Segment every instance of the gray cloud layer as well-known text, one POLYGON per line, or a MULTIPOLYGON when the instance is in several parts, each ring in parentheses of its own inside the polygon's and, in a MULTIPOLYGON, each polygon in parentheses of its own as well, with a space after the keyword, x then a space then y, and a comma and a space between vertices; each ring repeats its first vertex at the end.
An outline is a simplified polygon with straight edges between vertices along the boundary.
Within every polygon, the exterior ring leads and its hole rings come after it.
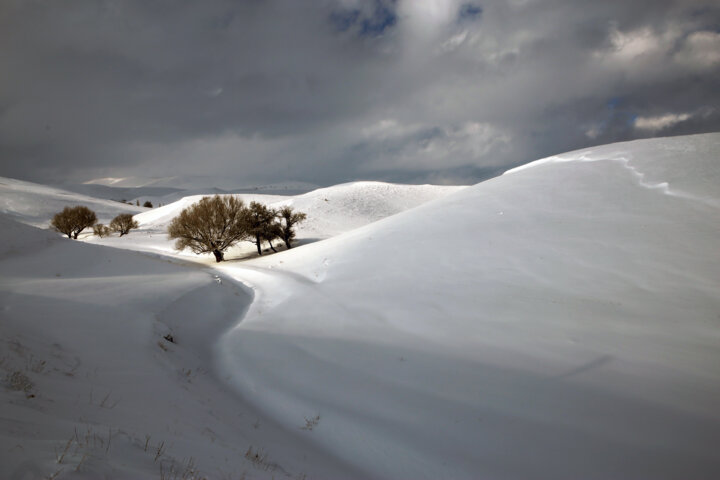
POLYGON ((720 130, 720 8, 708 1, 639 0, 635 1, 519 0, 476 2, 448 0, 317 0, 97 1, 5 0, 0 6, 0 141, 1 175, 41 181, 82 180, 100 176, 197 174, 239 177, 249 182, 304 180, 325 185, 364 177, 397 181, 473 182, 492 172, 542 156, 591 145, 636 138, 720 130))

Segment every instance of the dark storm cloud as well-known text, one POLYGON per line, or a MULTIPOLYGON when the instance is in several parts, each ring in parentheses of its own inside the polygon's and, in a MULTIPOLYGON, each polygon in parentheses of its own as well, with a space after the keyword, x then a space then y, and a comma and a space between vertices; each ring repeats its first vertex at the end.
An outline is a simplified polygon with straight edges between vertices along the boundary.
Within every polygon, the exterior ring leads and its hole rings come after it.
POLYGON ((535 158, 585 146, 642 137, 720 130, 720 10, 713 2, 657 0, 621 1, 520 0, 502 1, 411 0, 235 1, 5 1, 0 6, 0 154, 2 175, 38 180, 83 180, 99 176, 203 174, 240 177, 249 182, 297 179, 326 184, 367 177, 397 181, 470 181, 535 158))

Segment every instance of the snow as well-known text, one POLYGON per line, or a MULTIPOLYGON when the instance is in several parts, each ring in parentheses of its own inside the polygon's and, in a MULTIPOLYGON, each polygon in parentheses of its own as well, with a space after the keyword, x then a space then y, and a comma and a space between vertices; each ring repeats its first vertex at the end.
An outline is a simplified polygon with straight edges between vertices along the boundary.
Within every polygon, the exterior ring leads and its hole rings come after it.
POLYGON ((467 187, 459 186, 413 185, 401 185, 378 182, 353 182, 320 189, 282 201, 275 201, 270 204, 275 207, 288 205, 299 211, 308 212, 309 220, 298 225, 298 235, 312 238, 325 239, 382 219, 461 190, 467 187))
MULTIPOLYGON (((288 205, 308 215, 308 219, 297 226, 298 245, 322 240, 376 221, 468 187, 424 185, 401 185, 378 182, 355 182, 316 190, 305 194, 293 196, 246 193, 234 195, 248 204, 254 201, 276 208, 288 205)), ((199 201, 205 195, 191 195, 161 207, 145 211, 135 216, 140 226, 131 239, 114 237, 101 239, 89 238, 93 242, 116 247, 175 255, 172 242, 167 239, 166 233, 169 223, 184 209, 199 201)), ((243 258, 255 255, 256 248, 249 242, 245 242, 227 251, 226 259, 243 258)), ((193 258, 196 256, 188 251, 178 254, 193 258)), ((212 255, 206 255, 205 259, 212 261, 212 255)), ((281 241, 275 248, 284 248, 281 241)))
POLYGON ((148 201, 155 206, 162 206, 181 200, 186 197, 197 196, 236 194, 242 194, 272 196, 290 196, 299 195, 317 189, 317 185, 299 181, 256 185, 248 185, 242 184, 231 178, 207 176, 172 176, 163 178, 151 177, 109 177, 93 179, 80 184, 59 185, 58 188, 96 197, 107 199, 128 201, 134 205, 137 201, 141 205, 148 201))
POLYGON ((189 458, 206 478, 714 478, 719 473, 720 405, 720 182, 720 133, 600 146, 540 160, 469 188, 409 187, 360 181, 291 197, 247 196, 272 205, 290 204, 309 215, 296 249, 245 260, 241 249, 219 266, 172 251, 162 227, 193 198, 138 214, 141 229, 121 238, 72 241, 19 223, 38 224, 63 205, 63 196, 26 183, 0 190, 2 245, 0 252, 0 374, 24 373, 33 383, 31 398, 7 377, 0 393, 5 408, 0 419, 0 478, 77 477, 160 478, 159 467, 188 470, 189 458), (57 462, 71 437, 69 453, 57 462), (167 450, 154 458, 160 441, 167 450), (11 200, 23 194, 23 207, 11 200), (161 338, 170 332, 176 344, 161 338))
POLYGON ((48 228, 53 215, 67 206, 86 205, 97 213, 99 222, 107 223, 119 213, 138 213, 147 209, 114 201, 95 198, 61 189, 18 180, 0 177, 0 213, 15 217, 21 222, 41 228, 48 228))
MULTIPOLYGON (((192 457, 207 478, 238 478, 247 469, 249 477, 256 467, 243 456, 246 449, 276 445, 290 454, 269 471, 277 475, 281 468, 304 468, 303 456, 320 463, 322 457, 310 447, 304 448, 292 436, 231 393, 214 374, 210 354, 214 339, 240 317, 252 297, 234 282, 217 282, 215 274, 198 268, 178 265, 165 259, 54 238, 44 250, 3 259, 0 287, 3 308, 1 353, 3 376, 19 371, 33 380, 32 398, 3 386, 3 414, 0 423, 0 478, 44 478, 59 471, 59 478, 159 478, 160 467, 183 471, 192 457), (64 459, 58 460, 69 441, 71 446, 64 459), (171 332, 176 344, 162 339, 171 332), (165 452, 154 460, 161 443, 165 452)), ((46 242, 45 232, 23 232, 16 244, 38 235, 46 242)))
MULTIPOLYGON (((116 187, 94 184, 71 184, 67 185, 60 185, 56 187, 66 190, 97 198, 108 199, 118 201, 124 200, 133 204, 138 200, 141 206, 148 199, 156 206, 159 202, 155 199, 178 199, 192 194, 184 190, 174 188, 162 187, 116 187)), ((166 200, 162 203, 171 203, 166 200)))
POLYGON ((705 179, 718 171, 717 157, 720 135, 662 141, 676 144, 673 164, 685 170, 675 196, 673 181, 664 189, 650 187, 643 179, 658 178, 671 166, 669 155, 656 164, 647 159, 658 155, 651 141, 595 149, 593 163, 568 155, 563 162, 545 161, 346 234, 287 253, 221 268, 238 279, 248 279, 258 293, 245 318, 222 341, 223 362, 236 388, 278 419, 320 413, 322 420, 314 438, 341 459, 374 468, 368 476, 388 478, 706 478, 720 467, 714 446, 720 441, 720 329, 720 252, 720 211, 706 200, 720 198, 720 190, 709 191, 705 179), (630 168, 619 152, 632 153, 638 167, 630 168))

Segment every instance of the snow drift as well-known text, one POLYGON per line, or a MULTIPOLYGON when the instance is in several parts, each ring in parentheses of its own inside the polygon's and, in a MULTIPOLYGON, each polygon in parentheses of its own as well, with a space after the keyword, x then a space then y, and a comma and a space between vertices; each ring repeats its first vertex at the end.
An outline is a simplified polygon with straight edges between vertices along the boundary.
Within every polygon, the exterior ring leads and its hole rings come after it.
POLYGON ((77 478, 149 479, 166 478, 288 478, 314 471, 312 465, 321 465, 325 475, 334 477, 354 471, 351 466, 339 464, 310 445, 304 446, 298 432, 279 425, 225 387, 214 371, 213 350, 217 338, 241 317, 253 297, 243 288, 213 272, 176 260, 71 241, 17 222, 0 213, 0 228, 3 238, 0 255, 0 399, 3 405, 0 417, 0 479, 77 478))
POLYGON ((222 270, 254 285, 258 295, 245 320, 223 338, 222 361, 236 388, 277 419, 320 418, 311 439, 374 478, 709 478, 720 470, 715 447, 720 441, 720 328, 720 274, 718 186, 720 134, 642 141, 584 150, 545 160, 396 216, 304 248, 222 270))

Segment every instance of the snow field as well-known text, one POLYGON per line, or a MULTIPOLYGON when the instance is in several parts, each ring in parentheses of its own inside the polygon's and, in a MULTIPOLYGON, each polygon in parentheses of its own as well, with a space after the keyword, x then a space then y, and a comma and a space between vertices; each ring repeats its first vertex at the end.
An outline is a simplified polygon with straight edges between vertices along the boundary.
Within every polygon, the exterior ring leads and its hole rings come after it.
MULTIPOLYGON (((284 429, 233 393, 216 374, 212 355, 216 339, 240 318, 253 297, 244 288, 205 269, 164 258, 68 241, 30 227, 15 224, 12 236, 3 235, 10 247, 0 261, 2 318, 0 325, 0 376, 2 383, 3 414, 0 419, 0 478, 111 478, 156 479, 175 471, 177 477, 194 472, 189 478, 288 478, 312 472, 312 464, 319 464, 332 477, 349 470, 302 443, 294 429, 284 429), (26 390, 8 381, 16 372, 32 386, 26 390), (263 454, 262 462, 245 456, 249 449, 263 454), (27 242, 43 248, 21 252, 27 242), (175 343, 163 338, 170 333, 175 343)), ((5 233, 13 221, 1 216, 5 233)))
MULTIPOLYGON (((307 213, 308 219, 297 226, 297 245, 306 244, 334 236, 461 190, 466 187, 419 185, 399 185, 376 182, 355 182, 321 189, 297 196, 287 196, 256 194, 236 194, 247 204, 254 201, 276 208, 290 204, 295 210, 307 213)), ((106 237, 101 239, 85 235, 87 241, 110 246, 173 255, 180 255, 188 259, 209 263, 214 262, 211 255, 197 256, 189 251, 177 252, 173 250, 174 242, 168 240, 166 233, 169 223, 184 209, 199 201, 205 195, 193 195, 164 206, 145 211, 135 216, 141 227, 129 238, 106 237)), ((256 254, 255 246, 249 242, 242 242, 227 251, 226 259, 254 257, 256 254)), ((276 248, 284 249, 283 241, 274 241, 276 248)), ((269 251, 269 247, 265 243, 264 248, 269 251)))
MULTIPOLYGON (((87 232, 80 235, 84 241, 150 252, 143 254, 69 241, 46 229, 50 216, 66 205, 87 204, 106 222, 118 212, 136 208, 24 182, 3 179, 5 214, 0 214, 3 239, 0 249, 0 298, 3 307, 0 325, 0 376, 5 414, 0 421, 0 478, 157 478, 184 475, 212 478, 333 478, 362 475, 353 467, 326 455, 306 440, 310 432, 300 428, 306 421, 300 416, 287 425, 278 424, 228 387, 215 366, 215 345, 221 334, 241 318, 252 297, 245 288, 186 259, 196 260, 195 255, 178 256, 164 234, 165 223, 175 214, 195 200, 191 198, 171 208, 151 210, 138 215, 145 227, 126 236, 97 239, 87 232), (19 223, 15 219, 39 226, 41 230, 19 223), (176 343, 168 342, 163 336, 170 334, 176 343)), ((288 198, 245 194, 245 200, 276 201, 288 198)))
POLYGON ((62 207, 63 194, 30 183, 0 190, 2 243, 0 247, 0 376, 6 413, 0 417, 0 477, 113 478, 160 478, 159 469, 196 470, 209 478, 654 478, 714 478, 720 468, 715 446, 720 444, 720 252, 716 249, 720 231, 720 133, 601 146, 544 159, 469 188, 406 187, 361 181, 292 197, 249 197, 274 205, 290 204, 310 216, 300 233, 301 248, 244 261, 241 247, 219 265, 175 252, 163 234, 166 223, 192 199, 136 215, 142 228, 124 237, 73 242, 16 222, 36 224, 62 207))

